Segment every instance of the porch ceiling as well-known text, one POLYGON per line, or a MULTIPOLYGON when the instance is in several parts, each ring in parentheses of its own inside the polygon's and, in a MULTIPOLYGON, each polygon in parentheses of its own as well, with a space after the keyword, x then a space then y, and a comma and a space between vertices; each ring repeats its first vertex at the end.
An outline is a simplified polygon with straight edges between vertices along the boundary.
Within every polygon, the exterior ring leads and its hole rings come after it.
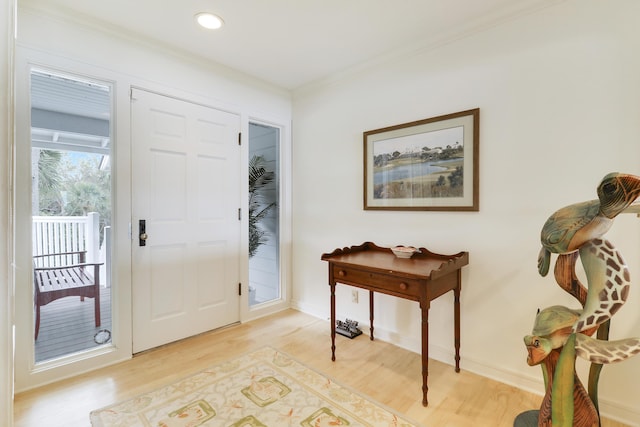
POLYGON ((109 155, 111 103, 109 87, 93 82, 73 79, 63 76, 35 70, 31 75, 31 112, 32 146, 36 148, 65 150, 96 153, 105 155, 109 155))

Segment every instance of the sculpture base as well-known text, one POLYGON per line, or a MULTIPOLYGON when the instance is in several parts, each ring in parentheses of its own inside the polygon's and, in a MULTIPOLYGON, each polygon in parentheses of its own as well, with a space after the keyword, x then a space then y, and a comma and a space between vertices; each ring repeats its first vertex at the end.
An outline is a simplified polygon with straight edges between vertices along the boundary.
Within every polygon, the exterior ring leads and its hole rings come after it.
POLYGON ((514 427, 538 427, 538 418, 539 410, 530 410, 520 414, 515 418, 514 423, 514 427))

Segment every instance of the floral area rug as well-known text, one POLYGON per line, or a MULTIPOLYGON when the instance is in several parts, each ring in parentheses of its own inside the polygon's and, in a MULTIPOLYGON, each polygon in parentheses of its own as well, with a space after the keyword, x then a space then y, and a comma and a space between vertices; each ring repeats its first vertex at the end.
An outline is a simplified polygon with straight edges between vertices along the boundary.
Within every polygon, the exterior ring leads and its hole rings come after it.
POLYGON ((228 427, 270 427, 293 426, 313 427, 330 426, 370 426, 374 427, 405 426, 419 426, 364 396, 340 385, 281 352, 269 346, 213 367, 195 375, 138 397, 90 412, 92 427, 133 427, 137 426, 172 427, 221 426, 228 427))

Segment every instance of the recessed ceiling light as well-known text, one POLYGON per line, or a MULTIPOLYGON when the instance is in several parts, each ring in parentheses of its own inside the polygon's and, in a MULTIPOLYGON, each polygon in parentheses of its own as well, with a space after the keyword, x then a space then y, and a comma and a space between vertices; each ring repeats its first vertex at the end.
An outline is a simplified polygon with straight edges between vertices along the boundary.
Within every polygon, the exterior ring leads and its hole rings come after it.
POLYGON ((206 12, 202 12, 195 15, 195 18, 199 25, 205 28, 210 29, 217 29, 221 28, 224 22, 220 17, 214 14, 206 12))

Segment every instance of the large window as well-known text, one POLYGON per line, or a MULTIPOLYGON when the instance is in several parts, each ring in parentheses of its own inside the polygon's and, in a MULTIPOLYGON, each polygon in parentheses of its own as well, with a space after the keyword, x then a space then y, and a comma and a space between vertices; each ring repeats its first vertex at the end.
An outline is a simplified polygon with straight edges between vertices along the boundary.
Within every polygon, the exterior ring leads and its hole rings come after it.
POLYGON ((112 88, 108 84, 42 70, 34 70, 31 74, 31 103, 32 249, 34 272, 34 330, 35 362, 39 363, 111 343, 111 312, 110 248, 111 214, 111 173, 110 169, 112 88))

